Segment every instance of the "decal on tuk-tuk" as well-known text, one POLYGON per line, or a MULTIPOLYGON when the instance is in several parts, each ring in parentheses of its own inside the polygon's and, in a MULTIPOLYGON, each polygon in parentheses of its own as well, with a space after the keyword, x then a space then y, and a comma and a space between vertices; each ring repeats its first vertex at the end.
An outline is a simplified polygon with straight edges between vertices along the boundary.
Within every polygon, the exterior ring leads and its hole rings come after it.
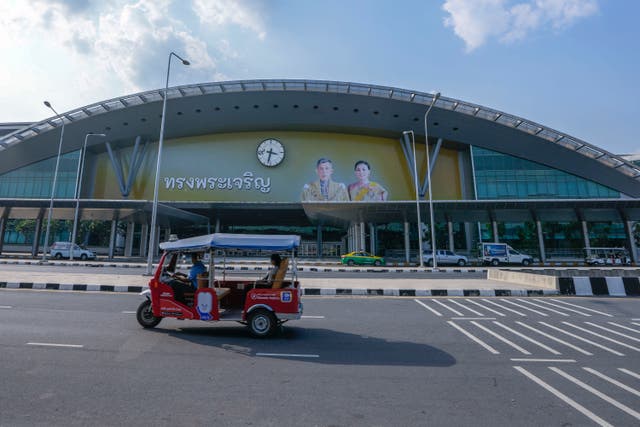
POLYGON ((285 291, 281 293, 281 302, 286 303, 288 303, 292 301, 292 293, 289 291, 285 291))

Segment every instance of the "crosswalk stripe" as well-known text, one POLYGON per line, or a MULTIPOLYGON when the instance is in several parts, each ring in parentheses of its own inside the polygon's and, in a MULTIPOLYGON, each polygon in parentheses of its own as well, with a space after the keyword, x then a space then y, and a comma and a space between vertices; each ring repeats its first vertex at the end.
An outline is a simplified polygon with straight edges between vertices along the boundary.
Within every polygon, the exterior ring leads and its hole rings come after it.
POLYGON ((442 316, 442 314, 425 304, 419 300, 415 299, 414 300, 415 302, 427 309, 434 313, 434 314, 438 316, 442 316))
POLYGON ((614 322, 607 322, 607 323, 620 328, 634 332, 639 333, 640 333, 640 331, 637 330, 632 328, 627 327, 623 325, 618 324, 614 322))
POLYGON ((517 314, 524 317, 527 317, 527 315, 516 310, 506 307, 494 302, 487 299, 483 299, 483 301, 496 306, 500 308, 517 314))
POLYGON ((588 367, 583 367, 583 369, 599 377, 600 378, 613 384, 636 396, 640 397, 640 391, 637 390, 618 381, 612 378, 607 376, 596 370, 588 367))
POLYGON ((555 355, 561 355, 561 353, 549 347, 544 344, 529 337, 497 321, 493 321, 493 323, 502 328, 522 338, 523 339, 528 341, 550 352, 555 355))
POLYGON ((592 322, 584 322, 584 323, 592 326, 620 336, 624 337, 633 341, 640 342, 640 338, 635 337, 616 331, 606 328, 600 325, 598 325, 592 322))
POLYGON ((448 306, 441 302, 436 299, 431 300, 452 312, 457 315, 461 317, 465 316, 464 315, 458 311, 448 306))
POLYGON ((478 302, 471 300, 465 300, 484 309, 491 312, 503 317, 506 315, 502 313, 490 308, 480 304, 478 302))
POLYGON ((556 367, 549 367, 549 369, 558 374, 582 388, 630 415, 636 419, 640 420, 640 413, 634 410, 592 387, 587 384, 556 367))
POLYGON ((485 315, 460 303, 452 299, 448 299, 448 301, 461 307, 477 315, 478 316, 483 316, 485 315))
POLYGON ((554 304, 550 302, 544 300, 538 299, 534 299, 534 300, 543 304, 551 305, 551 306, 563 309, 564 310, 577 313, 587 317, 590 317, 591 315, 578 310, 573 309, 566 307, 561 306, 557 304, 554 304))
POLYGON ((516 321, 518 324, 539 334, 557 342, 575 350, 583 354, 588 356, 592 356, 593 354, 579 347, 553 336, 546 333, 538 330, 520 321, 516 321))
POLYGON ((543 305, 532 303, 534 302, 523 300, 525 299, 518 298, 517 300, 524 303, 546 310, 556 313, 563 316, 567 317, 569 316, 567 313, 561 312, 557 310, 543 306, 543 305))
POLYGON ((547 314, 531 308, 526 307, 522 305, 516 303, 512 301, 507 300, 502 298, 501 301, 517 306, 523 309, 531 311, 545 317, 549 316, 547 314))
POLYGON ((638 374, 634 372, 624 368, 618 368, 618 370, 637 379, 640 379, 640 374, 638 374))
POLYGON ((572 327, 600 338, 624 347, 640 352, 640 348, 635 347, 622 342, 603 335, 570 323, 563 321, 562 323, 572 327))
POLYGON ((514 366, 515 369, 537 384, 545 389, 593 421, 601 426, 608 427, 612 427, 614 426, 592 412, 569 397, 521 367, 519 366, 514 366))
POLYGON ((612 317, 614 317, 612 315, 596 310, 574 304, 563 301, 557 299, 551 298, 552 301, 565 305, 567 305, 579 308, 582 310, 584 310, 597 313, 605 316, 612 317))
POLYGON ((632 322, 631 322, 633 325, 640 326, 640 323, 632 322))
POLYGON ((484 342, 452 321, 447 321, 447 323, 458 330, 472 340, 480 345, 486 349, 491 353, 496 355, 501 353, 492 347, 484 342))
POLYGON ((493 331, 487 328, 476 321, 471 321, 470 323, 474 324, 474 325, 508 345, 509 345, 523 354, 530 355, 532 354, 525 349, 519 346, 506 338, 505 338, 493 331))
POLYGON ((616 355, 620 356, 624 356, 624 354, 605 346, 585 338, 574 334, 556 327, 545 322, 540 321, 539 323, 550 328, 579 340, 587 343, 616 355))

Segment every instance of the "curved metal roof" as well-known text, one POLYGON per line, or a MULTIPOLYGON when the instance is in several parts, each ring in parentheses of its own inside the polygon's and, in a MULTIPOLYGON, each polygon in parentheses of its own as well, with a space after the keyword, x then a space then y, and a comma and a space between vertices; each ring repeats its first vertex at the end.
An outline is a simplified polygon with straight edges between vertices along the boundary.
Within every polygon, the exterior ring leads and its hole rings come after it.
MULTIPOLYGON (((337 131, 399 136, 402 130, 412 129, 419 135, 424 135, 422 116, 433 99, 431 94, 390 87, 345 82, 304 80, 247 80, 186 85, 168 88, 168 115, 176 112, 181 117, 185 109, 199 114, 206 109, 225 110, 212 119, 172 117, 166 133, 167 138, 217 132, 280 129, 337 131), (296 110, 284 114, 284 102, 296 110), (327 102, 332 102, 333 108, 327 108, 327 102), (267 114, 263 112, 273 106, 267 114)), ((598 182, 634 197, 640 197, 640 167, 616 155, 579 139, 520 117, 479 105, 441 96, 430 115, 429 132, 431 136, 487 148, 524 158, 598 182)), ((86 132, 107 132, 110 140, 128 140, 140 135, 156 141, 159 127, 159 112, 164 90, 159 89, 107 100, 72 110, 62 114, 67 129, 64 152, 78 149, 86 132)), ((56 147, 51 147, 52 132, 60 126, 58 117, 51 117, 0 137, 0 174, 32 162, 55 155, 56 147), (40 140, 41 144, 26 151, 20 150, 11 156, 12 149, 25 146, 24 142, 40 140)))

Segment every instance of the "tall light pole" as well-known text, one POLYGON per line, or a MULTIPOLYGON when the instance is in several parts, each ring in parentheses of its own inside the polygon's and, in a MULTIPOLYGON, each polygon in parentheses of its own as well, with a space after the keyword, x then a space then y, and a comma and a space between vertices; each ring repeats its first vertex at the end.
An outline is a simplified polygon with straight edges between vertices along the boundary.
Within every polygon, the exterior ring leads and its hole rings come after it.
POLYGON ((73 260, 73 249, 76 242, 77 230, 79 211, 79 199, 81 192, 82 182, 82 178, 84 167, 84 161, 86 153, 87 144, 89 136, 106 137, 106 135, 101 133, 90 133, 85 134, 85 137, 83 146, 78 163, 77 176, 74 193, 75 199, 75 206, 74 219, 71 238, 70 253, 70 260, 73 260))
POLYGON ((153 205, 152 209, 151 226, 149 249, 147 264, 147 275, 152 274, 152 264, 155 251, 157 212, 159 183, 163 142, 166 113, 167 97, 171 60, 173 56, 180 60, 182 64, 188 66, 190 63, 175 53, 171 52, 168 59, 168 64, 166 76, 166 82, 163 97, 163 103, 159 141, 154 189, 153 205))
POLYGON ((431 238, 432 255, 433 269, 437 268, 436 249, 436 241, 433 206, 432 195, 430 160, 429 150, 428 131, 428 125, 427 118, 435 103, 440 96, 440 92, 438 92, 433 95, 432 101, 424 116, 425 138, 426 149, 427 169, 428 186, 429 204, 430 216, 431 238))
POLYGON ((418 176, 417 164, 416 159, 416 151, 414 131, 403 131, 403 135, 411 135, 413 155, 414 177, 415 190, 416 198, 416 206, 418 229, 418 244, 419 242, 418 254, 419 266, 423 268, 423 260, 422 255, 423 251, 422 236, 421 223, 421 219, 419 201, 418 176))
POLYGON ((57 182, 57 178, 61 154, 64 132, 64 119, 57 112, 48 101, 44 101, 45 106, 53 111, 55 115, 59 118, 62 126, 61 131, 56 162, 53 179, 50 202, 48 213, 47 223, 45 237, 43 252, 42 261, 46 261, 47 259, 48 244, 50 232, 50 228, 52 217, 52 213, 55 193, 57 182))

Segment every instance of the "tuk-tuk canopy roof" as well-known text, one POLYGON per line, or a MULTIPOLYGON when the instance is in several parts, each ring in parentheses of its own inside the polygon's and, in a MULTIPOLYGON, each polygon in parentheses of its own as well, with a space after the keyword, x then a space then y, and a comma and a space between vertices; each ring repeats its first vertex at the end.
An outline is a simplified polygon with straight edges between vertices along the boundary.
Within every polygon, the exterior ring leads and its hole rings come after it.
POLYGON ((299 247, 301 238, 297 235, 268 235, 246 234, 213 233, 213 234, 199 236, 167 242, 161 243, 160 248, 167 251, 199 251, 211 249, 252 249, 275 250, 289 250, 299 247))

